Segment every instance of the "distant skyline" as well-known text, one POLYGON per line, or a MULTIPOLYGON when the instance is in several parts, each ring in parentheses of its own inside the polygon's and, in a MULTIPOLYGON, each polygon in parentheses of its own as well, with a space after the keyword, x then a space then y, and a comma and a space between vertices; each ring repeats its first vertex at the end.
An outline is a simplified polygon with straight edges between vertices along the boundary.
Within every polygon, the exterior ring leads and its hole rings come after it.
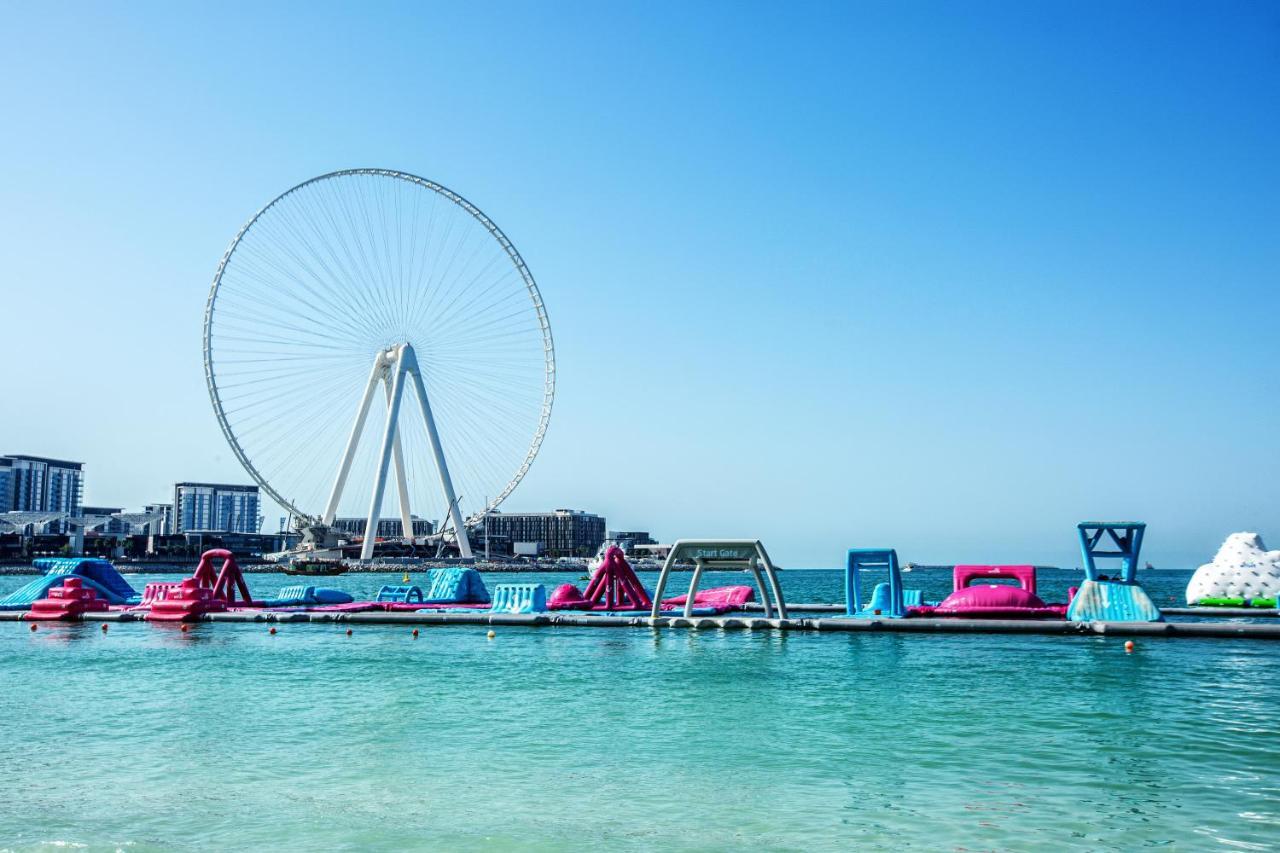
MULTIPOLYGON (((557 341, 557 401, 542 453, 503 510, 578 508, 605 515, 611 529, 649 529, 657 536, 759 536, 783 566, 838 566, 847 547, 896 547, 904 561, 1078 564, 1073 526, 1082 519, 1135 518, 1149 523, 1143 557, 1162 567, 1207 563, 1228 533, 1248 529, 1280 543, 1280 157, 1280 9, 1273 3, 704 4, 269 5, 5 4, 6 48, 0 55, 5 133, 0 135, 0 292, 3 296, 0 450, 85 462, 85 504, 134 508, 171 499, 176 481, 250 482, 220 434, 205 391, 199 338, 204 304, 217 261, 247 217, 285 188, 334 168, 381 165, 425 176, 465 194, 510 235, 537 278, 557 341)), ((263 503, 267 530, 282 515, 263 503)))

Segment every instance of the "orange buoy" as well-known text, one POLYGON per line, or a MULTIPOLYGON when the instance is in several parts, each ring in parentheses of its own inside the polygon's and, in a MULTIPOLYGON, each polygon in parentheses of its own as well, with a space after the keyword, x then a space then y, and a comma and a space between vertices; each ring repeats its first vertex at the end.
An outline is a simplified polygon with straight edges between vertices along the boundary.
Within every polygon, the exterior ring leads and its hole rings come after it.
POLYGON ((37 630, 37 624, 33 622, 30 626, 30 631, 32 631, 33 632, 37 630))
POLYGON ((352 629, 348 628, 346 631, 346 635, 348 636, 352 636, 352 629))
POLYGON ((419 635, 419 631, 415 628, 412 632, 412 636, 416 639, 419 635))
POLYGON ((275 627, 271 627, 269 630, 269 634, 271 635, 275 635, 277 633, 277 629, 275 627))
POLYGON ((107 623, 103 623, 101 626, 101 629, 103 632, 107 632, 109 627, 107 623))
POLYGON ((183 632, 188 632, 189 630, 189 625, 186 623, 182 623, 181 626, 180 630, 183 632))
POLYGON ((1124 647, 1126 653, 1132 653, 1135 647, 1134 642, 1130 640, 1125 642, 1124 647))

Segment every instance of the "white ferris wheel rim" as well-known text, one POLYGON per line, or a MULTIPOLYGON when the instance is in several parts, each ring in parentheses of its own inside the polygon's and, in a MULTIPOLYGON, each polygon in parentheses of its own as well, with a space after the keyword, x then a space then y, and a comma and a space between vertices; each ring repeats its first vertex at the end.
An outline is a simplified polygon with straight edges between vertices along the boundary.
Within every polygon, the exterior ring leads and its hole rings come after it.
POLYGON ((530 297, 543 337, 544 359, 544 385, 541 414, 533 437, 523 460, 514 475, 492 500, 488 501, 478 515, 494 510, 512 493, 527 473, 539 451, 547 430, 554 400, 556 373, 554 342, 546 310, 537 284, 518 250, 501 229, 475 205, 459 194, 437 182, 399 170, 375 168, 354 168, 333 171, 306 180, 281 193, 253 215, 239 230, 225 251, 217 267, 205 306, 202 339, 204 369, 207 389, 220 429, 237 459, 260 488, 281 506, 301 519, 317 520, 321 514, 306 511, 275 488, 253 463, 237 438, 225 410, 219 391, 212 343, 212 332, 217 300, 224 273, 238 246, 256 223, 276 205, 300 190, 325 181, 350 176, 386 177, 418 185, 435 193, 462 209, 480 224, 503 249, 520 276, 530 297))

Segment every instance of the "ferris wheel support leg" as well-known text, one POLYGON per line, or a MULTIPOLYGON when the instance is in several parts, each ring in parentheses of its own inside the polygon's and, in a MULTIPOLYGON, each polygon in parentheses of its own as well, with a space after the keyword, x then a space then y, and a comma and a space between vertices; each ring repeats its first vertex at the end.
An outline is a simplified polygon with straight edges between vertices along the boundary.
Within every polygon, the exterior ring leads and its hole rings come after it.
MULTIPOLYGON (((412 517, 410 511, 410 500, 405 469, 401 438, 398 428, 394 438, 393 447, 392 464, 394 468, 397 485, 403 538, 405 542, 413 543, 413 536, 412 517)), ((391 386, 387 384, 386 388, 389 405, 392 391, 391 386)))
POLYGON ((361 554, 362 561, 372 559, 377 536, 377 531, 387 476, 395 441, 400 404, 403 396, 404 380, 406 364, 402 353, 397 361, 387 413, 386 422, 365 531, 361 554))
POLYGON ((378 382, 384 380, 387 366, 384 353, 379 353, 376 358, 353 425, 334 483, 330 496, 321 520, 324 525, 332 525, 350 470, 361 434, 367 418, 378 382))
POLYGON ((441 481, 450 520, 453 525, 461 557, 469 559, 473 557, 467 532, 462 520, 457 500, 437 431, 428 397, 412 347, 406 344, 401 357, 408 362, 408 371, 412 373, 416 392, 418 396, 426 426, 430 445, 441 481))

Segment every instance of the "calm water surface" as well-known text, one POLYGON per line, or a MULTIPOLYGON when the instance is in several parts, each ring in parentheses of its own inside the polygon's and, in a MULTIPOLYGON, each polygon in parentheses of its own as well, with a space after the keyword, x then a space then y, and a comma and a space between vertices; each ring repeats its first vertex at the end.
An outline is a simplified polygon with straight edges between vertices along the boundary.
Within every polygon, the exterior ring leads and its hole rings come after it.
MULTIPOLYGON (((1260 642, 1140 640, 1130 656, 1118 639, 1057 637, 752 634, 742 632, 500 628, 491 642, 481 627, 430 628, 414 641, 406 628, 284 625, 273 638, 262 625, 195 625, 189 633, 149 624, 41 626, 0 622, 0 849, 326 848, 575 849, 590 841, 616 849, 720 849, 741 844, 774 849, 1277 849, 1280 839, 1280 648, 1260 642)), ((792 600, 837 600, 839 572, 788 572, 783 581, 792 600)), ((1160 604, 1182 592, 1188 573, 1151 573, 1146 584, 1160 604)), ((365 594, 397 576, 348 576, 321 581, 365 594)), ((906 575, 932 599, 950 587, 945 572, 906 575)), ((1041 580, 1043 597, 1056 599, 1077 576, 1063 571, 1041 580)), ((250 575, 254 592, 269 594, 292 579, 250 575)), ((1 595, 29 578, 0 578, 1 595)))

